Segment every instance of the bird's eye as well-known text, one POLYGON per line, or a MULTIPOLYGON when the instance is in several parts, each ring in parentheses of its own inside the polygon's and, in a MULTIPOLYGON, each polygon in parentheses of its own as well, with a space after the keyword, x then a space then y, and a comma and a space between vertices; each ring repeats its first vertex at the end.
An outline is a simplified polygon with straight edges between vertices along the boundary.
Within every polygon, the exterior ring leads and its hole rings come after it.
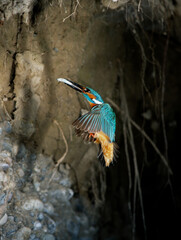
POLYGON ((91 91, 87 88, 86 87, 84 91, 86 92, 90 92, 91 91))

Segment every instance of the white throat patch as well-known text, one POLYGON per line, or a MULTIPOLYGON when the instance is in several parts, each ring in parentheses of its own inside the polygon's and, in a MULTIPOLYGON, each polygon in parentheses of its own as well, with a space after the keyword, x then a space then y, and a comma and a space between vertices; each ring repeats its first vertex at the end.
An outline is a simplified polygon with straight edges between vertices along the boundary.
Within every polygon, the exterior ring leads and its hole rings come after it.
POLYGON ((91 99, 97 104, 101 104, 103 103, 95 99, 91 99))

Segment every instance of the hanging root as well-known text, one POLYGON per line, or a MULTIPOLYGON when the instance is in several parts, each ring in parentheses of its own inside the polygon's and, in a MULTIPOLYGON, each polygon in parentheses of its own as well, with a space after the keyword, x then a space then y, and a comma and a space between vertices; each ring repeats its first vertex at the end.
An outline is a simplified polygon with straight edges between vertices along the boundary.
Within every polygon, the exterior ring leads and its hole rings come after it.
POLYGON ((76 0, 76 4, 74 9, 73 12, 63 19, 63 23, 64 22, 69 18, 73 16, 75 16, 75 15, 77 11, 78 6, 81 6, 79 0, 76 0))
MULTIPOLYGON (((132 125, 141 133, 152 146, 155 151, 159 156, 163 163, 167 168, 169 173, 172 174, 173 174, 171 169, 170 166, 169 166, 167 161, 163 154, 162 154, 158 148, 152 140, 142 128, 133 120, 129 117, 129 120, 132 125)), ((119 113, 120 111, 123 116, 124 116, 125 112, 121 110, 121 108, 113 101, 109 98, 107 96, 107 100, 119 113)), ((124 130, 123 128, 123 132, 124 134, 124 130)), ((124 125, 124 122, 123 123, 124 125)))
MULTIPOLYGON (((124 111, 125 114, 124 115, 123 120, 125 124, 126 129, 124 138, 125 138, 127 145, 127 138, 129 141, 129 143, 131 147, 133 157, 134 171, 134 180, 133 197, 133 201, 132 220, 132 227, 133 239, 135 238, 136 222, 136 209, 137 191, 138 191, 140 203, 141 210, 142 214, 143 224, 145 235, 146 237, 146 227, 144 211, 141 186, 140 179, 140 177, 138 167, 137 157, 134 139, 131 122, 130 121, 129 111, 128 109, 126 97, 124 89, 123 78, 123 76, 121 76, 121 90, 122 104, 124 111)), ((130 168, 130 163, 128 163, 128 171, 130 171, 129 174, 131 173, 130 168)), ((129 149, 125 148, 127 156, 128 157, 129 155, 128 150, 129 149)))
POLYGON ((123 124, 123 130, 124 142, 126 158, 127 162, 128 172, 129 185, 128 200, 129 198, 128 206, 130 214, 130 218, 132 219, 132 227, 133 239, 135 239, 136 221, 136 210, 137 192, 138 192, 140 203, 141 210, 142 214, 143 225, 145 234, 145 240, 146 238, 146 227, 144 211, 142 194, 140 176, 138 168, 137 155, 136 153, 135 142, 133 134, 132 126, 136 128, 142 135, 151 145, 160 158, 164 165, 167 167, 169 176, 171 173, 172 175, 172 171, 170 168, 167 160, 167 156, 164 156, 160 151, 156 145, 152 140, 140 126, 132 120, 129 114, 129 110, 127 104, 123 81, 123 76, 122 69, 120 69, 121 88, 121 92, 122 108, 121 108, 109 98, 107 98, 107 101, 111 103, 116 110, 121 113, 123 124), (134 175, 132 178, 132 175, 130 163, 130 155, 128 149, 128 144, 130 145, 132 152, 133 161, 134 169, 134 175), (131 201, 132 181, 133 183, 133 205, 131 205, 131 201), (134 181, 131 180, 134 178, 134 181))
POLYGON ((66 148, 64 153, 60 159, 58 160, 56 164, 52 175, 49 181, 49 185, 50 183, 54 177, 60 164, 61 163, 62 163, 66 156, 68 152, 68 144, 62 129, 59 123, 55 120, 54 121, 54 122, 57 126, 59 130, 60 131, 64 141, 65 145, 66 148))

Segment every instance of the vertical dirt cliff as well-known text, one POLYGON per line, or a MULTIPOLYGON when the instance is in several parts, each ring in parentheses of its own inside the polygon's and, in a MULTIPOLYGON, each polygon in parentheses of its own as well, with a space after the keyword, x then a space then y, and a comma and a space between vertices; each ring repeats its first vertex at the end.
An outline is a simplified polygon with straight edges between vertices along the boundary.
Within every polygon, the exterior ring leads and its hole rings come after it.
POLYGON ((179 148, 181 123, 181 111, 180 107, 181 89, 180 82, 181 66, 181 32, 180 28, 181 12, 181 1, 141 0, 137 1, 121 0, 5 0, 0 0, 0 239, 28 240, 81 240, 102 239, 106 240, 157 239, 178 239, 179 229, 179 216, 181 209, 179 148), (77 137, 72 126, 73 121, 90 107, 82 95, 55 80, 60 77, 67 78, 73 81, 92 88, 100 94, 104 101, 112 106, 117 116, 116 141, 119 146, 119 155, 116 161, 107 169, 97 157, 98 149, 94 144, 84 143, 82 139, 77 137), (59 167, 55 164, 60 161, 59 167))

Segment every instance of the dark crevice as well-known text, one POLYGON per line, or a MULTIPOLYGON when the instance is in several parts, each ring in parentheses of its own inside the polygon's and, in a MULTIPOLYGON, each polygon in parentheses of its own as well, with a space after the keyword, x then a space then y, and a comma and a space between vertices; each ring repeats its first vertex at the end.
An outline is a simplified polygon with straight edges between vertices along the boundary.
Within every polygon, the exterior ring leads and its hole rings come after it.
POLYGON ((173 5, 176 6, 178 4, 176 0, 172 0, 173 5))
POLYGON ((4 21, 6 17, 5 18, 5 13, 1 8, 0 11, 1 15, 2 14, 4 19, 0 19, 0 20, 3 24, 3 20, 4 21))
POLYGON ((23 15, 19 15, 18 18, 17 29, 16 40, 15 44, 16 48, 16 53, 18 49, 19 35, 21 34, 22 30, 23 19, 23 15))
POLYGON ((10 91, 9 91, 11 94, 11 100, 14 100, 14 103, 13 109, 11 113, 10 112, 12 119, 14 119, 14 113, 16 110, 16 101, 13 99, 15 98, 15 94, 14 90, 15 86, 14 85, 14 81, 16 73, 16 54, 17 56, 19 46, 18 45, 19 41, 19 37, 22 31, 23 17, 24 16, 20 15, 18 17, 17 31, 15 45, 15 51, 12 57, 13 61, 12 60, 12 65, 11 69, 9 85, 10 87, 10 91))
POLYGON ((32 26, 34 26, 36 24, 37 20, 37 19, 40 15, 41 12, 45 9, 47 5, 52 3, 52 0, 36 0, 38 1, 34 1, 34 4, 32 10, 30 14, 30 19, 31 19, 30 21, 32 26))
POLYGON ((95 205, 95 198, 92 187, 91 185, 88 189, 87 194, 88 192, 88 198, 92 204, 93 205, 95 205))
POLYGON ((13 109, 11 113, 9 114, 11 114, 11 118, 14 119, 14 113, 16 110, 16 101, 14 99, 15 97, 14 87, 14 83, 16 68, 16 56, 17 52, 16 51, 13 55, 13 60, 11 69, 10 80, 10 85, 9 83, 10 89, 10 93, 12 94, 11 96, 11 100, 14 100, 14 103, 13 109))
POLYGON ((14 96, 14 82, 16 67, 16 62, 15 64, 16 59, 16 55, 17 53, 16 51, 13 55, 12 59, 13 57, 13 60, 11 69, 10 80, 10 85, 9 83, 10 89, 10 94, 11 92, 14 96))

